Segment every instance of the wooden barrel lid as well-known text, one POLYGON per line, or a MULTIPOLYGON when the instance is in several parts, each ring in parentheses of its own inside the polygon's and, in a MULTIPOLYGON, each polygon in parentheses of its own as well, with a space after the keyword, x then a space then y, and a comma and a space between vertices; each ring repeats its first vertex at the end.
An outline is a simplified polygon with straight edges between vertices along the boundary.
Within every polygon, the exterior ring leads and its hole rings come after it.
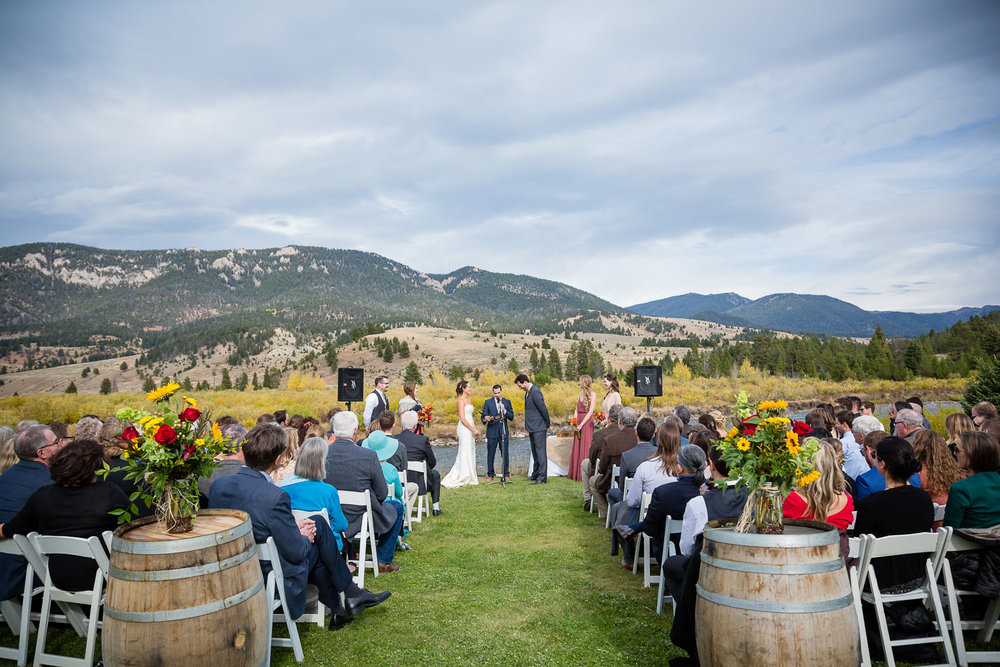
POLYGON ((238 510, 216 509, 200 511, 194 521, 192 530, 185 533, 172 534, 161 529, 155 517, 148 517, 134 521, 119 527, 115 530, 111 550, 129 553, 171 553, 179 551, 187 551, 208 546, 223 544, 240 538, 252 531, 248 513, 238 510))

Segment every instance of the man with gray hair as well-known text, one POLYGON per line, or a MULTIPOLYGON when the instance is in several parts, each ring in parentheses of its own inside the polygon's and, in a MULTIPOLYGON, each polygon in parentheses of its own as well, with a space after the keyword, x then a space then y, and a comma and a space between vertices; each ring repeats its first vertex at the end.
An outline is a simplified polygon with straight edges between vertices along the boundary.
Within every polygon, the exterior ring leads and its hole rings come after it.
POLYGON ((898 412, 895 420, 896 428, 896 434, 906 440, 912 445, 916 432, 923 429, 923 420, 922 416, 912 409, 903 409, 898 412))
POLYGON ((623 407, 620 412, 618 422, 619 432, 605 438, 604 444, 599 455, 600 463, 597 473, 591 481, 598 507, 598 514, 600 518, 606 517, 608 510, 608 501, 607 494, 615 480, 612 479, 613 467, 620 464, 622 454, 639 444, 635 427, 638 420, 638 413, 633 407, 623 407))
MULTIPOLYGON (((31 495, 38 489, 52 483, 48 470, 49 460, 63 445, 49 426, 36 424, 27 426, 14 437, 14 452, 20 460, 0 475, 0 524, 10 521, 23 507, 31 495)), ((21 556, 0 555, 0 600, 5 600, 23 590, 26 562, 21 556)))
POLYGON ((681 436, 682 438, 687 439, 692 428, 690 424, 691 414, 690 410, 687 406, 682 404, 675 407, 673 412, 676 417, 680 419, 682 423, 681 436))
POLYGON ((417 412, 411 410, 403 413, 400 418, 402 430, 397 437, 398 441, 404 445, 407 461, 423 461, 426 467, 426 486, 424 476, 415 471, 407 470, 407 478, 409 483, 415 483, 418 488, 418 495, 424 495, 429 491, 431 495, 433 516, 440 516, 442 512, 439 505, 441 474, 436 468, 436 458, 427 436, 416 433, 418 418, 417 412))
POLYGON ((222 435, 231 450, 220 461, 220 466, 214 469, 209 477, 198 479, 199 492, 207 499, 209 495, 212 484, 220 478, 236 474, 245 463, 244 456, 242 450, 242 444, 248 432, 244 425, 237 423, 231 423, 221 429, 222 435))
POLYGON ((87 439, 96 441, 99 440, 99 433, 104 423, 96 417, 91 415, 87 415, 78 420, 74 428, 73 435, 75 440, 87 439))
POLYGON ((609 409, 607 417, 609 421, 608 425, 594 432, 588 457, 581 462, 581 477, 582 481, 585 512, 591 512, 594 494, 593 487, 593 482, 596 464, 605 441, 608 436, 618 433, 619 429, 618 424, 619 415, 622 408, 621 404, 614 404, 609 409))

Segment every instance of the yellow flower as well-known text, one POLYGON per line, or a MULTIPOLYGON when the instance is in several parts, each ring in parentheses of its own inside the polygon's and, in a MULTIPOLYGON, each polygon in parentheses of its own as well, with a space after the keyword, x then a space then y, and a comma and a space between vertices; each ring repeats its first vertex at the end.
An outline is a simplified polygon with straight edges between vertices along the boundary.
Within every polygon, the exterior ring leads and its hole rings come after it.
POLYGON ((734 437, 739 433, 739 429, 736 427, 734 427, 728 432, 726 437, 730 439, 734 437))
POLYGON ((205 444, 205 440, 203 438, 199 438, 195 440, 195 444, 199 446, 203 446, 205 444))
POLYGON ((218 427, 217 423, 213 422, 212 425, 212 435, 215 440, 222 440, 222 433, 220 427, 218 427))
POLYGON ((750 447, 750 441, 746 438, 739 438, 735 443, 737 448, 741 451, 748 451, 750 447))
POLYGON ((184 396, 183 398, 185 402, 189 404, 192 407, 197 407, 196 405, 196 401, 190 397, 184 396))
POLYGON ((146 415, 138 420, 138 423, 144 425, 153 417, 150 415, 146 415))
POLYGON ((809 484, 816 480, 822 475, 817 471, 813 471, 801 477, 797 481, 797 485, 801 487, 809 484))
POLYGON ((129 454, 128 451, 122 451, 121 455, 120 455, 122 459, 127 459, 129 458, 129 454))
POLYGON ((768 400, 763 402, 758 405, 758 410, 785 409, 787 406, 787 402, 783 400, 773 401, 768 400))
POLYGON ((790 419, 782 417, 769 417, 762 420, 761 424, 789 424, 791 423, 790 419))
POLYGON ((151 419, 144 424, 145 428, 149 433, 153 433, 157 428, 163 421, 163 417, 159 417, 151 419))
POLYGON ((180 385, 176 383, 172 382, 162 387, 149 392, 146 398, 150 401, 156 401, 173 395, 180 387, 180 385))

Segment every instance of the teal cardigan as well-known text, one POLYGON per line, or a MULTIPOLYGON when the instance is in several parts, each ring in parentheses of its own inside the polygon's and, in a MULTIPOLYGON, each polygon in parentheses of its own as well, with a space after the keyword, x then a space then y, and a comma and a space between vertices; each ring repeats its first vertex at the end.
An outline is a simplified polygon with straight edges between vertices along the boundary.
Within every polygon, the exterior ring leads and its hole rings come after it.
POLYGON ((958 528, 984 528, 1000 524, 1000 472, 979 472, 955 483, 950 487, 943 525, 958 528))

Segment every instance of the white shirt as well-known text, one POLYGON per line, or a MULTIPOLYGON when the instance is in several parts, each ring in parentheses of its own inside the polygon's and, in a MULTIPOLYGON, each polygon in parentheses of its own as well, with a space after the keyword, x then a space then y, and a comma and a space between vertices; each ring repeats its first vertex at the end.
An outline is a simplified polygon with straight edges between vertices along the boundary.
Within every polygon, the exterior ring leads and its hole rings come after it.
POLYGON ((381 396, 382 402, 388 405, 386 396, 376 389, 368 395, 365 400, 363 415, 363 422, 366 429, 368 428, 372 419, 372 413, 379 402, 379 396, 381 396))
MULTIPOLYGON (((707 508, 703 496, 699 495, 689 500, 685 508, 679 545, 681 553, 685 555, 691 555, 697 536, 703 533, 708 520, 707 508)), ((727 483, 727 487, 732 488, 737 482, 731 481, 727 483)))
POLYGON ((842 445, 845 458, 844 468, 844 472, 854 479, 870 470, 870 467, 854 437, 853 431, 850 431, 840 438, 842 445))
POLYGON ((674 482, 678 479, 665 471, 659 458, 643 462, 638 466, 626 499, 627 506, 634 508, 640 507, 643 493, 652 493, 654 489, 666 483, 674 482))

